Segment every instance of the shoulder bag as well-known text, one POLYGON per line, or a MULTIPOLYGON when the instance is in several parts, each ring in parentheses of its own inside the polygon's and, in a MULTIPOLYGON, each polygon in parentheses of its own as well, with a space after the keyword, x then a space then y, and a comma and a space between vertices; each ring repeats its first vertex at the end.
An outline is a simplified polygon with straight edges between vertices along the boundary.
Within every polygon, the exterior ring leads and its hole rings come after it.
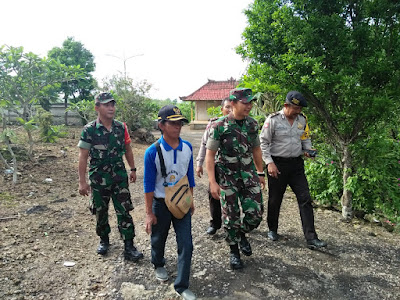
POLYGON ((173 186, 168 186, 166 179, 167 178, 166 169, 162 152, 161 147, 158 141, 155 144, 157 151, 159 157, 162 177, 164 178, 165 196, 165 202, 169 210, 173 215, 176 219, 182 219, 188 212, 192 204, 193 200, 193 196, 191 192, 189 184, 187 174, 183 177, 173 186))

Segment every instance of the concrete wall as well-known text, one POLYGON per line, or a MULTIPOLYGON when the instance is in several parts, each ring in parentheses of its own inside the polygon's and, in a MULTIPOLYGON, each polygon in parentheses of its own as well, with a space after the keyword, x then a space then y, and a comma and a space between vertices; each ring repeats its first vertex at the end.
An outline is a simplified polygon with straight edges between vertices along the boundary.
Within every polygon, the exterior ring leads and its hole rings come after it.
POLYGON ((195 121, 208 121, 209 119, 209 117, 207 113, 207 109, 210 107, 216 107, 220 105, 220 101, 195 101, 195 121))
MULTIPOLYGON (((53 116, 53 124, 56 125, 64 124, 64 119, 65 111, 64 104, 62 103, 52 104, 50 111, 53 116)), ((82 125, 79 115, 75 112, 69 111, 68 114, 68 125, 82 125)), ((8 123, 15 123, 18 116, 13 112, 5 111, 5 117, 8 123)))

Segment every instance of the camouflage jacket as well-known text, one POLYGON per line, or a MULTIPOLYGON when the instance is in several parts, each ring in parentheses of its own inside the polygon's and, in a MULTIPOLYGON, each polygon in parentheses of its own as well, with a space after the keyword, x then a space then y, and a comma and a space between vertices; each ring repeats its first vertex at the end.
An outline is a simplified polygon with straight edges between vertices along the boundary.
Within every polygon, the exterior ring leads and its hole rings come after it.
POLYGON ((222 117, 215 121, 212 125, 207 143, 207 148, 214 151, 218 151, 216 161, 216 170, 220 176, 218 184, 221 186, 230 186, 235 185, 241 179, 245 186, 256 186, 260 183, 253 160, 253 148, 260 145, 258 134, 258 124, 252 117, 246 117, 241 125, 235 120, 231 112, 228 116, 222 117))
POLYGON ((125 124, 114 119, 110 131, 108 131, 97 119, 87 124, 82 131, 78 147, 88 149, 90 158, 89 169, 89 178, 92 184, 103 185, 109 185, 113 183, 122 181, 127 175, 123 160, 123 156, 126 152, 125 147, 125 124))

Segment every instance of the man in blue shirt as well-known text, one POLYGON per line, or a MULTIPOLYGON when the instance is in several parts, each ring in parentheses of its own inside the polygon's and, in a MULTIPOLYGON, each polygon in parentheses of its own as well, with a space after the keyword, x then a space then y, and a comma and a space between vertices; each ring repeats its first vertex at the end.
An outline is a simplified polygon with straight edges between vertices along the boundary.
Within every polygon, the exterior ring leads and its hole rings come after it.
POLYGON ((176 279, 174 283, 175 291, 185 299, 190 300, 196 299, 195 295, 188 289, 193 247, 191 229, 191 216, 194 211, 194 203, 188 213, 181 219, 174 217, 168 208, 165 202, 165 185, 169 186, 173 186, 183 177, 187 175, 191 192, 193 195, 194 180, 193 157, 192 147, 190 143, 181 139, 179 134, 184 123, 188 121, 181 113, 178 107, 171 105, 167 105, 160 109, 158 116, 159 127, 162 133, 162 137, 158 140, 161 150, 165 166, 167 176, 165 179, 162 175, 159 155, 155 143, 146 150, 144 158, 144 186, 146 210, 146 232, 151 235, 151 261, 154 265, 156 278, 161 281, 168 281, 168 274, 165 268, 165 245, 171 223, 172 222, 176 235, 178 250, 178 270, 176 279))

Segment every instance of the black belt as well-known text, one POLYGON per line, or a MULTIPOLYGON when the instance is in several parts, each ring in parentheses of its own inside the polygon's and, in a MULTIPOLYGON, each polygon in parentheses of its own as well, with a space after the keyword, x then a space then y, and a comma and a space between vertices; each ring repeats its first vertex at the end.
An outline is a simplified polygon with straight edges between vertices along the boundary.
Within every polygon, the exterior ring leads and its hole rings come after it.
POLYGON ((165 198, 160 198, 154 197, 155 200, 163 202, 165 201, 165 198))
POLYGON ((283 157, 271 156, 274 161, 290 161, 297 160, 301 158, 301 156, 295 157, 283 157))

